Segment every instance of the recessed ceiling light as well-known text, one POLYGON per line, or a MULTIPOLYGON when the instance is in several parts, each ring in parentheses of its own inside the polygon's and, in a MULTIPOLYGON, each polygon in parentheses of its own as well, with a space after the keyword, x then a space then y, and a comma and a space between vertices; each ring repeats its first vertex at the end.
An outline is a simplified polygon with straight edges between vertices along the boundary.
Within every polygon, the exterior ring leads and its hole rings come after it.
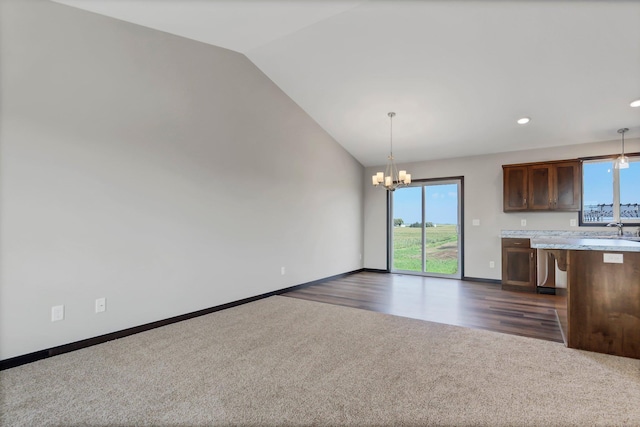
POLYGON ((639 99, 632 101, 630 104, 631 107, 640 107, 640 99, 639 99))
POLYGON ((519 119, 518 118, 517 123, 522 125, 525 124, 529 123, 531 119, 528 117, 523 117, 519 119))

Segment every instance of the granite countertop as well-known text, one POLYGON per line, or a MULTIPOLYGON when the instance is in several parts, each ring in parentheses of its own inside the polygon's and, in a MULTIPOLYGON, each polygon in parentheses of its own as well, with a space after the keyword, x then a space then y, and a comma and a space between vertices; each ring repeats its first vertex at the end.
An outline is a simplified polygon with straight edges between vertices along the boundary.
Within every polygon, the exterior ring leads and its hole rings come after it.
POLYGON ((629 236, 618 237, 607 231, 601 232, 569 231, 543 230, 503 230, 500 236, 506 238, 531 238, 531 248, 546 249, 583 250, 640 252, 640 238, 629 236))
POLYGON ((555 249, 578 250, 613 251, 640 252, 640 242, 616 238, 609 239, 603 238, 585 238, 555 237, 536 237, 531 239, 531 247, 539 249, 555 249))

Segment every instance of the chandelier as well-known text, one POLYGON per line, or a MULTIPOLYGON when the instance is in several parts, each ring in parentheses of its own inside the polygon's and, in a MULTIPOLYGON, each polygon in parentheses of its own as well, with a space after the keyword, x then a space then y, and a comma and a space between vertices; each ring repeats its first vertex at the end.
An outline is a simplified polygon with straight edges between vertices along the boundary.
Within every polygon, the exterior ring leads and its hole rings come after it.
POLYGON ((397 114, 394 112, 389 112, 388 115, 390 119, 390 153, 388 157, 388 161, 385 172, 378 172, 372 176, 372 184, 377 187, 381 184, 389 191, 393 191, 397 188, 411 184, 411 174, 408 174, 405 169, 398 171, 393 155, 393 123, 392 125, 393 117, 397 114))
POLYGON ((627 156, 625 156, 624 151, 624 133, 628 131, 630 129, 626 128, 622 128, 616 131, 622 135, 622 151, 621 155, 617 158, 614 167, 617 169, 624 169, 629 168, 629 160, 627 156))

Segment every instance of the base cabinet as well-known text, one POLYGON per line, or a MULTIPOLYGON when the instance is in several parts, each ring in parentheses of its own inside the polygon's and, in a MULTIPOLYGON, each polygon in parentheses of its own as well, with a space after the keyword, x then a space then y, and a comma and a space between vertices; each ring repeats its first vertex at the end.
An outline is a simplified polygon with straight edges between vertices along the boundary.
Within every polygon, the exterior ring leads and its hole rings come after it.
POLYGON ((604 261, 605 252, 597 251, 586 251, 569 250, 568 255, 568 293, 566 314, 568 318, 562 326, 569 347, 620 356, 640 359, 640 252, 622 252, 622 263, 610 263, 604 261))
POLYGON ((536 281, 536 250, 531 248, 529 239, 513 238, 502 238, 502 289, 535 293, 537 284, 536 281))

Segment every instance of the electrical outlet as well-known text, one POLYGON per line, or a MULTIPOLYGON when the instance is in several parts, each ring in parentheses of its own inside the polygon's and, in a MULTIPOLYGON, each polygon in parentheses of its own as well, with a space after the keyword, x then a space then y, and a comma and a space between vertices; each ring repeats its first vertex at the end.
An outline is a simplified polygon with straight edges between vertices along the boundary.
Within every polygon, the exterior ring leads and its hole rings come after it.
POLYGON ((491 268, 495 268, 495 263, 494 261, 490 261, 489 263, 489 267, 491 268))
POLYGON ((285 267, 283 267, 285 266, 281 267, 281 275, 285 275, 286 271, 285 267))
POLYGON ((527 220, 525 219, 521 219, 521 226, 524 227, 527 225, 527 220))
POLYGON ((623 254, 611 253, 604 253, 603 256, 603 262, 606 263, 617 263, 622 264, 623 262, 623 254))
POLYGON ((573 227, 577 226, 577 222, 576 219, 570 219, 570 226, 573 227))
POLYGON ((105 312, 106 310, 106 298, 99 298, 95 300, 95 313, 105 312))
POLYGON ((475 226, 479 226, 480 224, 480 219, 473 219, 472 221, 472 225, 475 226))
POLYGON ((64 320, 64 305, 59 305, 57 306, 53 306, 51 310, 51 321, 54 322, 64 320))

